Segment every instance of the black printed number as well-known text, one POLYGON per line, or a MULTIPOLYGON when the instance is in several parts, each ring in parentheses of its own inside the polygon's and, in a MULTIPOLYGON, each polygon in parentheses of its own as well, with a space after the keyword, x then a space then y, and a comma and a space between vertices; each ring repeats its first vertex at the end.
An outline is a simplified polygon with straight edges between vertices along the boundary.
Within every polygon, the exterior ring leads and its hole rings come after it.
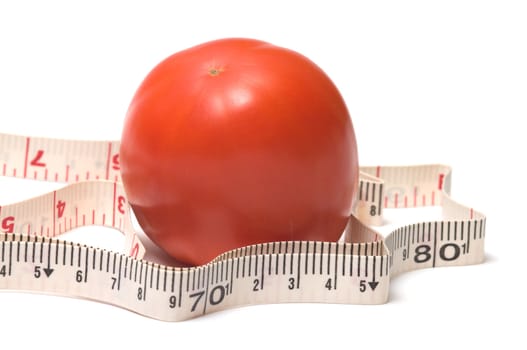
MULTIPOLYGON (((445 244, 440 248, 439 253, 440 258, 446 261, 451 261, 455 260, 459 257, 461 253, 461 249, 460 246, 454 243, 448 243, 446 244, 445 244)), ((465 249, 466 245, 464 244, 462 245, 463 253, 465 253, 465 249)))
POLYGON ((417 263, 424 263, 430 260, 431 256, 430 252, 431 248, 429 245, 420 245, 415 248, 415 252, 414 261, 417 263))
MULTIPOLYGON (((191 308, 191 312, 195 312, 201 300, 202 300, 212 306, 220 304, 225 298, 229 294, 230 288, 230 284, 224 285, 218 285, 212 288, 209 293, 208 298, 203 298, 205 295, 205 291, 199 291, 195 293, 189 295, 190 299, 195 299, 191 308)), ((175 296, 174 298, 174 307, 175 305, 175 296)))
POLYGON ((288 280, 289 284, 288 282, 288 288, 289 290, 293 290, 295 287, 295 278, 291 277, 288 280))
POLYGON ((364 293, 365 292, 367 287, 366 280, 360 280, 359 287, 360 292, 364 293))
POLYGON ((83 271, 81 270, 77 270, 75 276, 75 278, 76 282, 80 283, 83 282, 83 271))
MULTIPOLYGON (((453 243, 446 243, 439 247, 439 258, 445 261, 453 261, 459 258, 461 254, 466 254, 466 244, 460 245, 453 243)), ((415 263, 424 263, 430 260, 432 256, 430 252, 432 248, 428 245, 424 244, 416 247, 415 252, 414 259, 415 263)), ((403 250, 403 260, 407 259, 406 258, 406 250, 403 250)))
POLYGON ((325 288, 327 288, 328 290, 332 290, 333 288, 332 279, 330 278, 326 281, 325 288))
POLYGON ((169 298, 169 307, 173 309, 174 308, 176 307, 176 297, 175 295, 171 295, 169 298))
POLYGON ((258 279, 254 279, 253 282, 253 291, 255 291, 255 292, 260 290, 260 280, 258 279))

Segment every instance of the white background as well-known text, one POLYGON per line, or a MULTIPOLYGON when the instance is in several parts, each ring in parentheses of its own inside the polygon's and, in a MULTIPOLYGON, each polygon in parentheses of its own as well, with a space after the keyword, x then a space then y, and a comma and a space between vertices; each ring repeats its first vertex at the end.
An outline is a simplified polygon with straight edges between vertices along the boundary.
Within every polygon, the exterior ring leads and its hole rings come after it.
MULTIPOLYGON (((525 167, 527 100, 527 7, 523 1, 404 1, 226 1, 85 1, 1 1, 0 5, 0 132, 28 135, 90 139, 118 139, 130 98, 143 77, 159 61, 174 52, 211 39, 234 36, 253 37, 293 49, 310 57, 330 75, 346 99, 357 135, 361 165, 441 163, 453 165, 452 197, 487 214, 486 263, 476 266, 417 271, 393 279, 389 304, 378 306, 289 304, 245 307, 179 323, 158 322, 112 306, 84 300, 10 292, 0 293, 0 348, 5 349, 37 347, 44 348, 161 348, 325 348, 336 346, 343 348, 455 348, 483 346, 490 349, 507 343, 525 344, 525 282, 526 212, 525 167)), ((0 204, 27 192, 27 183, 0 178, 0 204)))

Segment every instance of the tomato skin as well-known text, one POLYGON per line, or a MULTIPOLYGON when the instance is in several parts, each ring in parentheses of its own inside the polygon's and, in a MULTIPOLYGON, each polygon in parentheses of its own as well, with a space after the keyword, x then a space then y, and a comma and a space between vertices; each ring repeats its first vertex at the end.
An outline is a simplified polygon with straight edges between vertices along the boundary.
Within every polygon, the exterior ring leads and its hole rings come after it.
POLYGON ((336 241, 341 235, 350 214, 358 179, 358 162, 356 140, 350 117, 342 96, 324 72, 307 58, 293 51, 255 40, 234 38, 213 41, 176 53, 160 63, 147 75, 132 100, 124 124, 120 153, 122 177, 127 196, 140 225, 152 241, 178 260, 193 265, 205 264, 224 251, 255 243, 290 240, 313 240, 336 241))

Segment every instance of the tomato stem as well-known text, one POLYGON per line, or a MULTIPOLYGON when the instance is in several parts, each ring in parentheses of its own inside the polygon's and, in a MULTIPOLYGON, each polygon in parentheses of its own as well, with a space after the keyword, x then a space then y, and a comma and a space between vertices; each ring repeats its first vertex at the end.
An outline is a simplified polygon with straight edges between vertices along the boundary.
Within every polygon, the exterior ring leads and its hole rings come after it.
POLYGON ((223 73, 223 69, 221 68, 210 68, 209 70, 209 74, 212 76, 218 76, 222 71, 223 73))

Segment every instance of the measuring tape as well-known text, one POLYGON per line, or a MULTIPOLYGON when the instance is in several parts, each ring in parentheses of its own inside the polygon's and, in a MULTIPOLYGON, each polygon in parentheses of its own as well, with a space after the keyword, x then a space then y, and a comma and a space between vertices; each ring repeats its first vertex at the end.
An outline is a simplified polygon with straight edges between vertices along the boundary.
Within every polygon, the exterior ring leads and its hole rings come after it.
POLYGON ((427 267, 454 266, 481 263, 484 258, 485 216, 473 209, 459 204, 450 198, 451 169, 443 165, 427 165, 396 167, 362 167, 356 205, 340 242, 292 241, 252 245, 224 253, 206 265, 194 267, 172 267, 144 260, 145 248, 134 231, 131 213, 120 178, 119 141, 85 141, 27 137, 0 133, 0 175, 13 177, 69 183, 58 190, 21 202, 0 206, 0 289, 42 292, 86 298, 115 305, 152 318, 169 321, 179 321, 238 306, 270 303, 307 302, 366 304, 380 304, 388 301, 390 278, 404 272, 427 267), (125 237, 124 254, 56 239, 62 233, 87 225, 107 226, 121 231, 125 237), (441 207, 443 217, 442 221, 420 222, 402 226, 384 236, 371 227, 383 224, 383 211, 387 208, 412 208, 425 206, 441 207))

